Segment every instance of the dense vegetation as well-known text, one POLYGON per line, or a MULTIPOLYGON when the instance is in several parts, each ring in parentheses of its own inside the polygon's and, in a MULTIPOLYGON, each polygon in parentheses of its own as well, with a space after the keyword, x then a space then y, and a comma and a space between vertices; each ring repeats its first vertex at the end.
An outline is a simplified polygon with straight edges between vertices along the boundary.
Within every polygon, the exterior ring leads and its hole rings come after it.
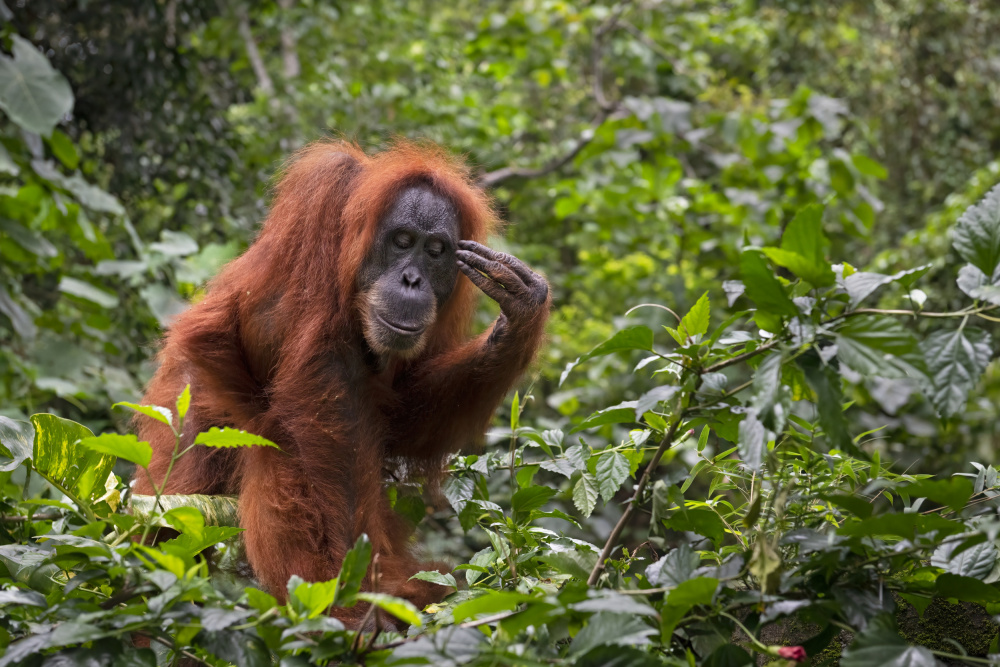
MULTIPOLYGON (((214 664, 413 664, 746 665, 765 660, 855 666, 1000 663, 995 613, 1000 609, 996 453, 999 383, 994 326, 1000 319, 1000 71, 1000 7, 985 0, 895 0, 829 3, 779 1, 567 3, 544 0, 373 3, 7 0, 0 8, 0 544, 0 664, 154 665, 185 659, 214 664), (288 152, 329 130, 375 147, 395 134, 436 140, 469 157, 510 225, 497 240, 549 276, 555 298, 549 347, 502 413, 486 447, 455 458, 441 491, 398 485, 387 489, 397 510, 414 520, 423 552, 457 566, 452 574, 421 575, 458 590, 426 610, 358 587, 372 554, 363 538, 333 582, 291 582, 284 606, 246 581, 231 498, 128 497, 131 467, 149 464, 149 446, 126 434, 132 412, 182 428, 189 393, 170 406, 137 406, 156 335, 221 265, 244 249, 267 208, 266 182, 288 152), (408 635, 348 632, 325 611, 362 602, 411 623, 408 635), (180 534, 153 547, 138 542, 164 527, 180 534)), ((203 433, 195 446, 272 446, 261 438, 229 430, 203 433)))

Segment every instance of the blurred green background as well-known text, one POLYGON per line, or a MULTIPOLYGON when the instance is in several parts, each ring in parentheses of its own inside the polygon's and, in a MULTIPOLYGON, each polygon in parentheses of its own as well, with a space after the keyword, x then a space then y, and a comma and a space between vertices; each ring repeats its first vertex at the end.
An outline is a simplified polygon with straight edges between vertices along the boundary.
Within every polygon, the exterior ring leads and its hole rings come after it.
MULTIPOLYGON (((560 2, 551 0, 354 2, 205 0, 2 0, 0 84, 27 86, 39 108, 4 108, 0 138, 0 414, 15 417, 50 410, 98 429, 126 427, 109 403, 139 399, 159 333, 223 264, 246 247, 267 210, 269 180, 285 156, 311 139, 338 134, 375 150, 396 135, 434 140, 467 157, 509 224, 499 244, 547 275, 555 291, 549 343, 529 384, 533 397, 524 420, 559 426, 643 391, 625 360, 609 355, 557 385, 564 366, 621 326, 630 307, 653 301, 683 311, 706 291, 721 305, 742 245, 774 243, 796 210, 813 201, 831 201, 827 219, 834 260, 885 272, 948 261, 947 228, 1000 177, 1000 4, 990 0, 560 2)), ((850 416, 855 433, 887 425, 874 445, 913 471, 956 469, 969 459, 994 458, 1000 374, 991 366, 962 423, 939 423, 907 380, 856 379, 850 416)), ((952 274, 933 270, 913 298, 945 311, 959 302, 952 274)), ((632 323, 667 324, 663 310, 645 307, 627 317, 632 323)), ((484 303, 482 324, 495 313, 484 303)))

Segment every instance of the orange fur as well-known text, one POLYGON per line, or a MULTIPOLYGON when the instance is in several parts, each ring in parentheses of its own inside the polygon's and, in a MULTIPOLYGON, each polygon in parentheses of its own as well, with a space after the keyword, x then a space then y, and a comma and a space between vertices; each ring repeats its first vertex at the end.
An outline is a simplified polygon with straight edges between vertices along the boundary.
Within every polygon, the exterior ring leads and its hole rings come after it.
MULTIPOLYGON (((497 222, 488 197, 473 185, 466 167, 437 147, 398 141, 391 149, 371 156, 347 141, 321 141, 305 147, 288 161, 277 181, 273 206, 255 243, 211 282, 205 298, 176 319, 165 336, 157 370, 143 402, 169 406, 189 382, 193 398, 181 446, 210 426, 232 426, 268 437, 283 448, 194 449, 174 467, 167 485, 167 493, 240 493, 240 515, 251 565, 264 587, 283 600, 288 577, 295 574, 314 581, 335 577, 344 554, 360 533, 367 533, 381 562, 381 582, 366 584, 425 604, 441 596, 442 587, 406 580, 423 567, 408 555, 409 528, 389 508, 383 486, 383 468, 402 460, 409 471, 440 469, 442 457, 481 437, 497 405, 532 358, 542 338, 545 317, 540 316, 498 345, 487 342, 488 332, 470 340, 467 336, 478 290, 461 274, 450 298, 438 307, 438 317, 419 356, 394 359, 383 369, 368 364, 356 283, 381 219, 401 191, 414 184, 424 184, 451 201, 458 212, 461 238, 482 241, 497 222)), ((166 426, 138 417, 138 434, 154 446, 151 477, 161 483, 175 442, 166 426)), ((154 491, 144 475, 134 480, 137 493, 154 491)), ((338 615, 356 623, 357 612, 344 612, 338 615)))

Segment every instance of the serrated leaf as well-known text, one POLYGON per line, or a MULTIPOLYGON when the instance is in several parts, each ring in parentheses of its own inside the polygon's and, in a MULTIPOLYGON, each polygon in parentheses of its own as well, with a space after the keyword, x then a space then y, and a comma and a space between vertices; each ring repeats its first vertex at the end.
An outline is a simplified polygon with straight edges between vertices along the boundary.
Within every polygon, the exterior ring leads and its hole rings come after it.
POLYGON ((636 413, 637 401, 626 401, 616 405, 600 410, 592 414, 579 424, 572 429, 569 433, 574 433, 591 428, 608 424, 635 423, 638 419, 636 413))
POLYGON ((981 580, 986 578, 994 568, 998 555, 996 546, 989 542, 985 542, 966 549, 955 555, 952 555, 957 545, 953 543, 945 543, 938 547, 934 552, 931 558, 932 565, 943 569, 952 574, 981 580))
POLYGON ((705 292, 697 301, 682 319, 678 328, 681 334, 689 338, 707 333, 710 321, 710 302, 708 296, 708 292, 705 292))
POLYGON ((760 310, 777 315, 789 317, 796 317, 800 312, 786 293, 784 288, 767 265, 758 251, 754 250, 745 250, 741 256, 741 274, 745 288, 746 295, 755 303, 760 310))
POLYGON ((915 268, 901 271, 891 275, 887 275, 870 272, 854 272, 844 278, 843 285, 849 296, 849 307, 854 308, 881 286, 896 282, 907 288, 927 272, 931 268, 932 264, 926 264, 915 268))
POLYGON ((885 378, 896 378, 907 377, 921 379, 926 378, 926 364, 917 340, 911 330, 892 318, 886 317, 863 316, 851 318, 836 328, 837 357, 847 366, 864 376, 877 376, 885 378))
POLYGON ((925 356, 932 387, 932 394, 928 397, 941 417, 948 418, 955 416, 964 410, 970 391, 974 388, 992 357, 991 339, 988 333, 978 328, 966 327, 962 329, 936 331, 927 337, 921 346, 925 356))
POLYGON ((600 646, 607 645, 626 646, 633 647, 649 643, 649 637, 658 631, 634 615, 608 612, 600 612, 590 617, 586 626, 575 635, 569 647, 569 654, 573 656, 580 655, 600 646))
POLYGON ((639 325, 624 329, 616 333, 609 339, 598 345, 586 354, 567 364, 560 376, 559 385, 563 383, 575 366, 589 359, 621 351, 637 350, 652 351, 653 339, 653 331, 645 326, 639 325))
POLYGON ((61 119, 72 110, 74 100, 72 90, 66 78, 51 66, 47 58, 27 40, 14 33, 11 37, 12 42, 13 58, 0 53, 0 106, 17 125, 29 132, 47 136, 61 119))
POLYGON ((136 464, 144 468, 148 468, 152 455, 152 449, 148 442, 139 441, 135 435, 129 434, 106 433, 98 436, 81 438, 79 444, 91 450, 118 457, 136 464))
POLYGON ((614 451, 601 453, 596 464, 596 475, 600 493, 605 502, 609 502, 617 492, 629 474, 629 462, 621 453, 614 451))
POLYGON ((869 622, 867 628, 855 637, 854 642, 845 649, 840 661, 841 667, 936 667, 935 657, 926 647, 909 645, 897 632, 894 621, 887 615, 880 615, 869 622))
POLYGON ((953 229, 952 238, 955 249, 965 260, 979 268, 985 275, 992 276, 1000 262, 1000 184, 991 189, 978 203, 971 206, 963 213, 953 229))
POLYGON ((647 567, 645 575, 647 579, 652 586, 673 588, 692 578, 700 563, 700 556, 686 544, 681 544, 680 546, 670 551, 659 560, 647 567))
POLYGON ((576 483, 573 490, 573 503, 585 518, 590 516, 594 509, 599 493, 599 489, 597 481, 595 477, 588 473, 584 473, 576 483))
POLYGON ((635 421, 639 421, 645 413, 653 409, 662 402, 670 400, 677 392, 679 388, 675 386, 664 385, 653 389, 645 393, 636 400, 634 408, 635 421))
POLYGON ((207 431, 198 434, 195 439, 196 444, 219 448, 226 448, 246 446, 266 446, 280 449, 277 444, 261 436, 249 433, 245 431, 226 427, 222 428, 212 427, 207 431))
POLYGON ((166 408, 158 406, 147 406, 126 402, 119 402, 112 405, 113 408, 121 406, 129 408, 169 426, 171 425, 173 418, 171 411, 166 408))
POLYGON ((971 264, 967 264, 961 268, 956 282, 959 288, 972 298, 1000 305, 1000 284, 986 276, 979 268, 971 264))

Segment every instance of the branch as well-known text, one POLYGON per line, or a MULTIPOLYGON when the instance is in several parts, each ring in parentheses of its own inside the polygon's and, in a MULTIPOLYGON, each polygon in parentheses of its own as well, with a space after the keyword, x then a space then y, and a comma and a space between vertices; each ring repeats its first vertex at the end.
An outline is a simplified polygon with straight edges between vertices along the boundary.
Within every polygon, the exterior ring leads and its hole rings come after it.
POLYGON ((267 71, 251 29, 249 18, 246 8, 241 5, 237 11, 239 27, 239 32, 244 42, 248 59, 257 79, 258 86, 266 96, 273 96, 275 92, 274 84, 267 71))
POLYGON ((283 75, 286 80, 290 80, 299 76, 301 71, 300 62, 297 53, 295 36, 288 20, 288 15, 296 0, 278 0, 278 5, 284 15, 280 32, 280 37, 283 65, 283 75))
POLYGON ((596 134, 596 129, 601 125, 620 107, 619 103, 607 100, 603 87, 603 72, 602 65, 604 50, 604 40, 607 34, 614 29, 631 0, 626 0, 619 3, 609 16, 599 25, 594 34, 592 53, 593 85, 593 96, 599 108, 599 112, 571 150, 562 156, 553 159, 540 168, 505 167, 483 174, 478 180, 479 185, 484 188, 494 187, 502 182, 512 178, 537 178, 556 171, 572 161, 593 139, 596 134))
POLYGON ((645 469, 625 510, 614 527, 606 542, 597 562, 589 576, 587 584, 591 586, 595 585, 605 566, 605 561, 609 559, 611 552, 632 515, 642 496, 648 482, 666 450, 672 446, 677 431, 686 412, 682 410, 677 416, 664 435, 652 459, 645 469))

